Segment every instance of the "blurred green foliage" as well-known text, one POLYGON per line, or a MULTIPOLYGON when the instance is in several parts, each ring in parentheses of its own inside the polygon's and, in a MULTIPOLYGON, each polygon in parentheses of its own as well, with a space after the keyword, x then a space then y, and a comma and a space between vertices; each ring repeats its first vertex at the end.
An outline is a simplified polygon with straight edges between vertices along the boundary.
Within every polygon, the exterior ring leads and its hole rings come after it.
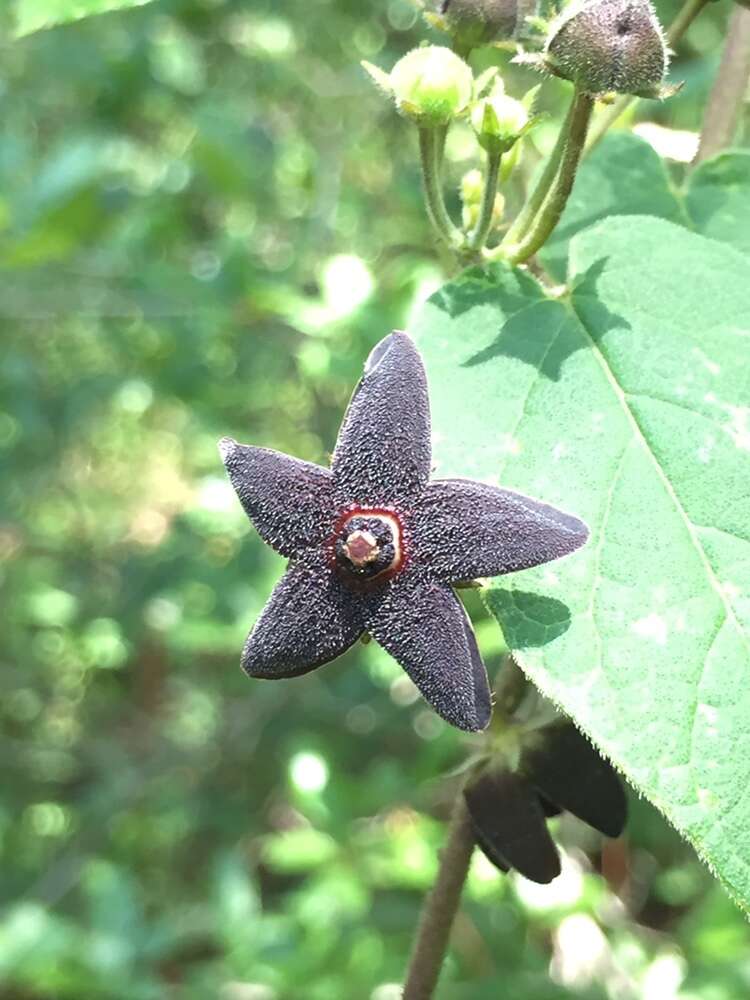
POLYGON ((114 10, 135 7, 152 1, 150 0, 11 0, 14 17, 14 23, 16 38, 32 32, 76 20, 92 15, 104 13, 114 10))
MULTIPOLYGON (((109 14, 3 45, 0 75, 0 437, 1 741, 4 775, 0 812, 0 996, 9 1000, 205 1000, 394 1000, 423 894, 434 873, 454 768, 464 759, 467 743, 422 705, 398 668, 373 646, 354 650, 336 664, 287 684, 251 683, 238 670, 238 650, 283 564, 252 533, 223 475, 215 444, 224 433, 323 463, 367 349, 391 327, 400 326, 441 277, 421 204, 413 135, 372 89, 358 65, 363 57, 388 67, 424 34, 407 0, 365 6, 358 0, 164 0, 133 11, 109 14)), ((627 836, 604 847, 583 826, 564 819, 557 831, 568 852, 562 879, 545 888, 501 877, 477 857, 440 995, 458 1000, 496 997, 739 1000, 750 991, 750 937, 744 920, 682 842, 648 806, 635 800, 627 836)), ((720 2, 689 32, 673 74, 689 82, 676 101, 640 110, 661 123, 697 129, 727 10, 720 2)), ((542 97, 552 115, 535 140, 543 151, 553 135, 565 85, 549 81, 542 97)), ((480 642, 492 668, 501 639, 474 600, 480 642)), ((474 162, 459 128, 447 150, 454 180, 474 162)), ((513 67, 504 71, 512 94, 528 88, 529 72, 513 67)), ((508 58, 483 51, 477 65, 508 58)), ((507 193, 511 210, 521 185, 517 179, 507 193)))

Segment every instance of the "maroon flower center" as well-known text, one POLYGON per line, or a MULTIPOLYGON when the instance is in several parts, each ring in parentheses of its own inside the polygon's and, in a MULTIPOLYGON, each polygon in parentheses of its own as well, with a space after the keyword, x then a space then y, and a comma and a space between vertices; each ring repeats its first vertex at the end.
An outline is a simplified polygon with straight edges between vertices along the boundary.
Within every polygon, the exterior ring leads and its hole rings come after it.
POLYGON ((333 553, 337 568, 356 580, 367 581, 397 572, 401 567, 403 559, 403 550, 401 524, 396 515, 385 511, 359 510, 346 515, 339 524, 334 536, 333 553))

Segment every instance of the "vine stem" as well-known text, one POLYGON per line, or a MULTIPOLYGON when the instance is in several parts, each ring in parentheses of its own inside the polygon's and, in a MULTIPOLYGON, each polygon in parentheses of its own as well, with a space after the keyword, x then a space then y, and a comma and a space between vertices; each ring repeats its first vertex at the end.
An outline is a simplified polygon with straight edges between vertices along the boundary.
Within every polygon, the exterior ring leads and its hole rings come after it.
POLYGON ((404 985, 403 1000, 431 1000, 438 980, 448 944, 451 930, 468 873, 475 842, 470 820, 462 792, 460 790, 453 805, 446 843, 441 853, 437 878, 425 901, 404 985))
MULTIPOLYGON (((631 95, 622 95, 615 100, 594 122, 591 129, 587 146, 586 152, 590 151, 601 139, 615 121, 630 107, 640 99, 635 96, 631 95)), ((711 0, 687 0, 676 16, 666 33, 666 41, 668 46, 673 47, 683 36, 694 20, 711 0)))
POLYGON ((419 128, 420 157, 426 209, 436 234, 448 247, 455 249, 459 247, 463 240, 462 234, 453 223, 448 214, 443 197, 441 183, 441 153, 444 135, 439 128, 419 128))
POLYGON ((502 153, 487 152, 487 166, 478 221, 476 226, 469 238, 468 244, 471 249, 478 250, 484 247, 491 228, 497 190, 500 167, 502 159, 502 153))
POLYGON ((517 244, 503 247, 503 256, 514 264, 524 263, 541 248, 559 221, 573 186, 577 169, 584 146, 595 99, 589 94, 576 89, 565 126, 562 131, 564 138, 560 164, 554 181, 529 229, 517 244))
POLYGON ((732 143, 750 77, 750 10, 736 4, 729 20, 727 37, 718 72, 705 109, 699 145, 695 160, 696 165, 717 153, 732 143))
POLYGON ((673 46, 681 39, 695 18, 711 0, 688 0, 680 10, 672 23, 666 33, 666 41, 669 46, 673 46))
POLYGON ((554 147, 548 159, 543 172, 529 197, 503 240, 504 245, 514 245, 523 237, 542 205, 557 174, 566 143, 573 103, 571 102, 565 119, 562 125, 554 147))

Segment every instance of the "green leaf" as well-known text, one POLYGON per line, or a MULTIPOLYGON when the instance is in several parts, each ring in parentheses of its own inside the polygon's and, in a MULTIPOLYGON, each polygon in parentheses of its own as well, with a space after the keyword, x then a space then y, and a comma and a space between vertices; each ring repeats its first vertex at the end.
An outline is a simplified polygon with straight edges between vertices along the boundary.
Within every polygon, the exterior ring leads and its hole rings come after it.
POLYGON ((592 529, 589 545, 568 559, 493 582, 485 596, 511 647, 539 687, 570 714, 632 781, 687 836, 743 907, 750 905, 750 687, 750 378, 747 361, 750 344, 750 261, 732 249, 656 218, 612 218, 583 232, 571 242, 572 294, 567 302, 551 300, 524 275, 501 268, 472 272, 440 290, 426 305, 414 329, 426 359, 432 391, 437 474, 480 477, 515 488, 582 516, 592 529))
POLYGON ((540 259, 551 276, 558 281, 565 281, 570 242, 575 235, 594 223, 612 215, 648 215, 666 219, 750 253, 750 153, 739 151, 724 153, 704 163, 689 175, 683 191, 675 187, 664 162, 647 142, 627 132, 618 132, 607 135, 580 167, 571 196, 559 224, 539 254, 540 259))
POLYGON ((686 206, 696 229, 707 236, 729 243, 745 253, 750 253, 750 153, 743 151, 723 153, 703 163, 691 174, 686 191, 686 206))
POLYGON ((616 132, 607 135, 582 164, 577 174, 574 187, 564 213, 552 236, 539 255, 544 266, 554 278, 561 281, 565 279, 569 244, 574 235, 595 222, 612 215, 654 215, 674 222, 687 223, 683 207, 670 179, 664 163, 649 144, 628 132, 616 132))
POLYGON ((15 36, 20 37, 42 29, 81 19, 93 15, 121 9, 143 6, 151 0, 15 0, 14 10, 15 14, 15 36))

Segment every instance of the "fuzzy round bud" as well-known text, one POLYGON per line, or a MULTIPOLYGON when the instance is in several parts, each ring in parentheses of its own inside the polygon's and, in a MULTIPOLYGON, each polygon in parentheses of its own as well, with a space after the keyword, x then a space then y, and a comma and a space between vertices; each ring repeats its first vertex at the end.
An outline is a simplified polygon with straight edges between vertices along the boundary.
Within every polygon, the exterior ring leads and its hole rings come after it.
POLYGON ((644 96, 658 96, 668 64, 668 54, 661 27, 649 0, 587 0, 569 7, 552 25, 545 50, 545 65, 554 74, 572 81, 591 94, 614 92, 644 96))
POLYGON ((390 74, 389 81, 399 112, 425 126, 439 126, 447 124, 467 108, 472 97, 473 79, 471 70, 467 64, 448 48, 437 46, 425 46, 411 51, 398 62, 390 74))
POLYGON ((512 147, 529 124, 529 113, 521 102, 505 94, 501 88, 495 88, 489 96, 477 102, 472 110, 471 121, 479 142, 488 152, 505 153, 512 147))
POLYGON ((519 14, 519 0, 444 0, 439 9, 448 29, 454 36, 460 48, 469 49, 486 44, 493 41, 512 37, 518 26, 519 14))

